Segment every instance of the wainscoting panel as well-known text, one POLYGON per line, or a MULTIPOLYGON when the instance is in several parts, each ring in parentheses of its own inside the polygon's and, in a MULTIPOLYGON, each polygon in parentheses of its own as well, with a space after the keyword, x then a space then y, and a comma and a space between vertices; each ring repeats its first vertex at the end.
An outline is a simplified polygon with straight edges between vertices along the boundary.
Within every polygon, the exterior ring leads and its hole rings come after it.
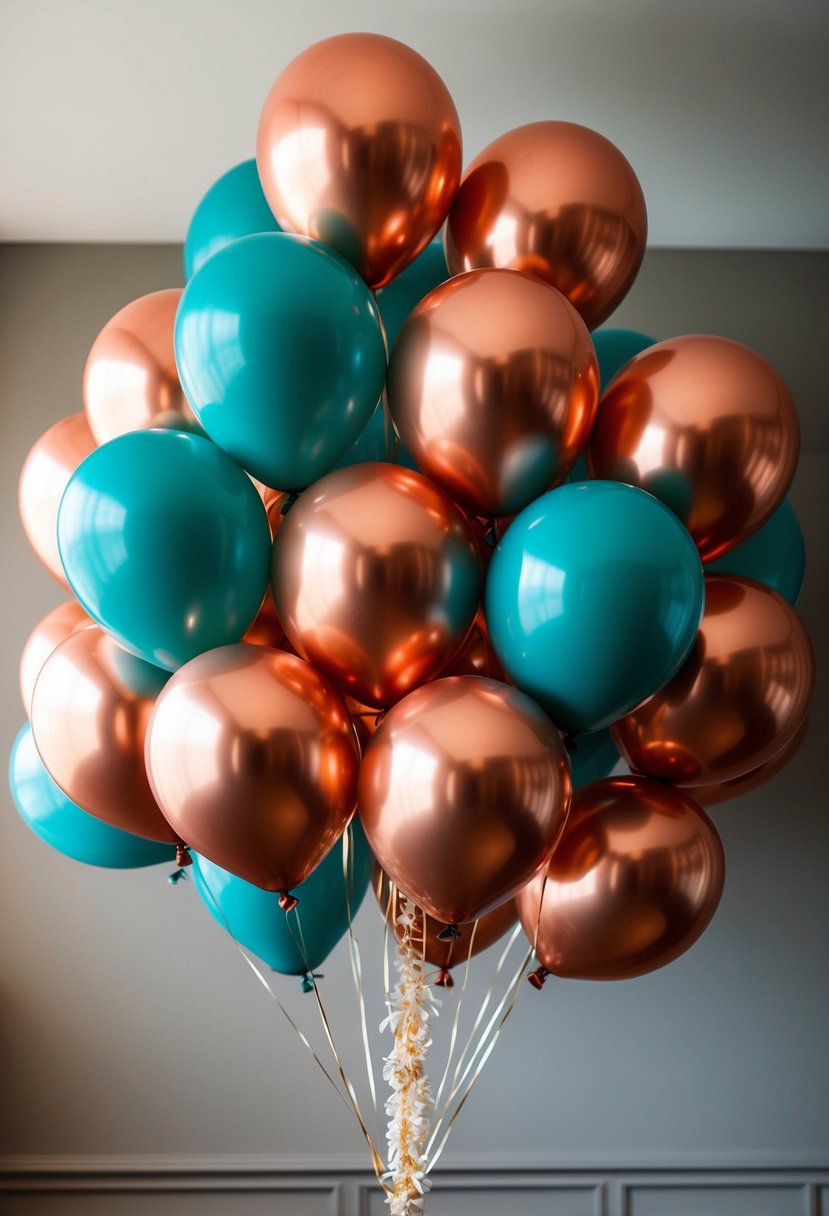
MULTIPOLYGON (((575 1184, 524 1180, 514 1175, 510 1178, 490 1179, 479 1185, 469 1180, 439 1180, 436 1189, 427 1198, 426 1216, 432 1211, 438 1216, 553 1216, 604 1216, 605 1187, 599 1183, 575 1184)), ((360 1188, 357 1216, 385 1216, 387 1209, 383 1196, 376 1187, 360 1188)))
POLYGON ((700 1185, 694 1181, 686 1184, 675 1181, 669 1184, 640 1183, 624 1186, 623 1193, 622 1216, 810 1216, 811 1188, 797 1183, 789 1185, 720 1181, 700 1185))

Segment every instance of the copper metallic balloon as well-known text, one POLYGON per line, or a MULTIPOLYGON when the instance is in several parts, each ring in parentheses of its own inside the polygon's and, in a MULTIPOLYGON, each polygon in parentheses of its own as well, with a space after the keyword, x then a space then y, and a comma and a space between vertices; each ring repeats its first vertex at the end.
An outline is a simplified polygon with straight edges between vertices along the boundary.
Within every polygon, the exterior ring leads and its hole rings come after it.
POLYGON ((186 842, 201 855, 259 887, 285 893, 305 879, 340 837, 354 810, 359 759, 354 731, 342 700, 326 680, 304 661, 278 650, 239 644, 210 650, 187 663, 175 673, 158 699, 147 734, 147 766, 152 788, 167 818, 186 842))
POLYGON ((807 631, 792 607, 772 589, 739 576, 713 575, 705 577, 706 603, 697 641, 681 670, 663 689, 611 728, 614 741, 632 770, 686 787, 705 786, 738 778, 770 760, 799 732, 808 714, 814 688, 815 660, 807 631))
POLYGON ((169 674, 127 653, 95 625, 67 636, 47 659, 36 682, 31 704, 31 722, 37 750, 53 779, 69 798, 88 813, 132 834, 165 842, 177 842, 179 837, 163 816, 151 792, 144 767, 145 731, 155 700, 169 674))
POLYGON ((792 740, 774 756, 770 760, 740 777, 734 778, 728 781, 709 785, 692 787, 684 789, 698 804, 705 807, 721 803, 744 795, 764 785, 784 769, 799 750, 808 732, 809 722, 808 717, 792 740))
POLYGON ((280 74, 265 103, 258 130, 257 163, 264 194, 282 229, 316 238, 337 251, 351 262, 371 288, 380 288, 396 276, 423 250, 443 223, 460 181, 462 154, 460 124, 452 98, 438 74, 419 54, 398 41, 377 34, 349 33, 322 40, 301 53, 280 74))
POLYGON ((571 793, 569 760, 557 730, 536 703, 516 689, 482 677, 450 677, 422 686, 389 711, 366 750, 360 772, 359 811, 372 851, 391 880, 429 915, 444 925, 475 920, 513 896, 548 858, 565 821, 571 793))
POLYGON ((420 469, 444 487, 465 508, 481 516, 514 515, 565 477, 587 441, 598 401, 599 377, 595 352, 587 327, 562 294, 534 277, 513 271, 486 269, 456 276, 430 292, 406 321, 394 346, 388 377, 389 403, 396 430, 420 469))
POLYGON ((695 942, 711 920, 720 899, 724 878, 724 855, 718 834, 703 810, 684 793, 644 778, 609 778, 587 786, 574 794, 570 815, 546 871, 535 876, 516 898, 522 926, 531 943, 537 932, 536 955, 544 971, 572 979, 602 980, 625 979, 648 973, 673 961, 695 942))
POLYGON ((782 502, 793 476, 799 455, 799 426, 794 403, 782 378, 764 358, 744 345, 716 336, 688 335, 661 342, 633 358, 612 381, 602 397, 586 455, 592 477, 622 481, 646 489, 671 507, 689 528, 704 563, 717 558, 752 535, 782 502))
POLYGON ((46 661, 58 645, 74 632, 92 625, 93 621, 75 599, 58 605, 44 616, 35 626, 24 645, 19 666, 19 684, 21 697, 26 714, 29 715, 35 683, 46 661))
POLYGON ((332 472, 304 492, 284 517, 273 549, 272 584, 278 614, 291 645, 342 691, 367 706, 388 707, 418 685, 434 678, 461 648, 479 606, 482 568, 469 524, 445 493, 417 472, 381 463, 362 463, 332 472))
POLYGON ((512 268, 538 275, 564 294, 593 330, 615 310, 632 284, 644 255, 647 233, 647 216, 642 190, 630 164, 612 142, 589 128, 567 122, 541 121, 514 129, 487 145, 466 170, 446 226, 446 258, 452 274, 481 267, 512 268))
MULTIPOLYGON (((515 901, 511 898, 466 927, 460 938, 446 941, 438 937, 445 928, 445 924, 425 915, 425 957, 427 962, 445 972, 482 952, 508 932, 516 923, 518 916, 515 901)), ((401 938, 401 928, 397 923, 400 907, 400 892, 375 861, 372 876, 372 886, 383 917, 389 924, 397 937, 401 938)), ((417 908, 412 934, 416 953, 424 949, 423 937, 424 913, 417 908)), ((452 980, 444 975, 436 981, 442 986, 452 987, 452 980)))
POLYGON ((68 589, 58 550, 56 529, 58 509, 62 495, 71 476, 82 460, 94 450, 96 443, 83 412, 78 412, 58 421, 36 440, 25 460, 21 470, 18 489, 18 504, 20 517, 28 540, 38 558, 53 577, 68 589))
MULTIPOLYGON (((246 643, 275 648, 281 647, 285 640, 285 633, 277 612, 270 586, 265 594, 261 607, 255 619, 241 640, 246 643)), ((272 537, 275 536, 283 518, 281 512, 287 496, 284 492, 274 490, 251 477, 266 509, 272 537)))
POLYGON ((153 292, 129 303, 110 319, 97 336, 86 361, 83 384, 84 403, 90 428, 99 445, 127 432, 157 425, 194 427, 195 421, 180 384, 174 356, 173 329, 181 288, 153 292))

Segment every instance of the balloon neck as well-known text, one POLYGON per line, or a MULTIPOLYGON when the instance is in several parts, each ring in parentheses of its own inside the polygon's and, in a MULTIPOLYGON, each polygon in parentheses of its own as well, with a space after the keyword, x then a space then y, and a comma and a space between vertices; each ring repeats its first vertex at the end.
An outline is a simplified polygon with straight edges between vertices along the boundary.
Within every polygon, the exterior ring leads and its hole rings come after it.
POLYGON ((459 939, 462 935, 460 930, 457 924, 454 923, 445 925, 443 929, 437 934, 437 939, 442 942, 453 942, 459 939))
POLYGON ((301 989, 303 993, 310 993, 316 988, 316 980, 324 978, 323 973, 314 973, 309 971, 301 976, 301 989))
POLYGON ((187 845, 179 843, 176 849, 176 865, 181 868, 192 865, 192 858, 187 845))
POLYGON ((298 899, 285 889, 280 893, 278 903, 283 912, 288 913, 297 907, 298 899))
POLYGON ((168 877, 168 883, 172 885, 177 885, 181 880, 186 880, 187 876, 186 869, 180 868, 170 873, 168 877))
POLYGON ((280 508, 280 515, 285 516, 291 509, 299 498, 301 491, 292 490, 287 494, 280 508))
POLYGON ((536 970, 530 973, 527 978, 530 984, 536 989, 540 991, 550 973, 545 967, 539 966, 536 970))
POLYGON ((439 972, 436 978, 435 983, 436 986, 450 990, 454 987, 454 980, 450 971, 446 968, 442 968, 439 972))

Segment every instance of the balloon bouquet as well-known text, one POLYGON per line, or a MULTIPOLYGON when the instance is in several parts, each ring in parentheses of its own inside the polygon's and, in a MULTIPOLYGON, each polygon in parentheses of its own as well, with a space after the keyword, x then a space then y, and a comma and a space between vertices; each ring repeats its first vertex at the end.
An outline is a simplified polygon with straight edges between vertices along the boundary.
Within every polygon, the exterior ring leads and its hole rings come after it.
POLYGON ((23 655, 20 686, 29 720, 13 749, 11 783, 21 815, 48 843, 89 864, 139 867, 177 854, 218 923, 275 969, 300 975, 322 1005, 313 971, 348 928, 371 877, 397 945, 397 985, 388 987, 389 1172, 383 1180, 393 1213, 419 1212, 433 1159, 424 1061, 434 1000, 429 978, 450 986, 450 970, 520 922, 539 965, 529 978, 621 979, 666 965, 694 942, 714 915, 723 884, 723 848, 704 807, 768 780, 791 756, 804 735, 814 676, 811 645, 794 609, 805 565, 799 524, 785 497, 798 457, 798 421, 786 384, 762 356, 728 338, 694 335, 663 340, 600 328, 631 286, 646 247, 646 209, 639 183, 624 156, 603 136, 570 122, 538 122, 501 135, 462 172, 459 117, 443 81, 416 52, 384 36, 331 37, 300 54, 277 79, 260 118, 256 157, 222 176, 198 206, 185 243, 186 284, 132 301, 105 326, 88 355, 83 412, 56 423, 33 447, 20 478, 20 511, 36 554, 76 596, 37 625, 23 655), (622 755, 631 772, 610 778, 622 755))

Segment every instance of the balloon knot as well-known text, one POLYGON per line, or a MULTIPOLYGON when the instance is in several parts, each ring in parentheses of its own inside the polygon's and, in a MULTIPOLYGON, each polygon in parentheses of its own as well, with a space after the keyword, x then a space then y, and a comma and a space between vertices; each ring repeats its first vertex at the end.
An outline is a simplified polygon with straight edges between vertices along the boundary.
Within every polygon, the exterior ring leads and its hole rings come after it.
POLYGON ((445 925, 443 929, 437 934, 437 939, 442 942, 452 942, 458 940, 462 935, 456 923, 445 925))
POLYGON ((192 859, 187 845, 179 844, 176 849, 176 864, 180 867, 186 867, 192 865, 192 859))
POLYGON ((280 515, 285 516, 295 504, 300 495, 300 491, 293 490, 289 492, 286 496, 280 508, 280 515))
POLYGON ((310 993, 315 989, 317 980, 325 977, 322 973, 314 973, 310 971, 301 976, 301 988, 304 993, 310 993))
POLYGON ((540 991, 544 984, 550 972, 541 965, 536 970, 530 973, 527 978, 530 984, 536 989, 540 991))
POLYGON ((177 885, 182 880, 186 880, 187 876, 186 869, 180 868, 169 874, 168 879, 168 883, 172 885, 177 885))
POLYGON ((437 975, 435 982, 436 986, 448 989, 452 989, 454 986, 454 980, 450 971, 446 968, 442 968, 437 975))
POLYGON ((285 889, 280 893, 278 903, 283 912, 287 913, 293 910, 298 905, 298 899, 285 889))

